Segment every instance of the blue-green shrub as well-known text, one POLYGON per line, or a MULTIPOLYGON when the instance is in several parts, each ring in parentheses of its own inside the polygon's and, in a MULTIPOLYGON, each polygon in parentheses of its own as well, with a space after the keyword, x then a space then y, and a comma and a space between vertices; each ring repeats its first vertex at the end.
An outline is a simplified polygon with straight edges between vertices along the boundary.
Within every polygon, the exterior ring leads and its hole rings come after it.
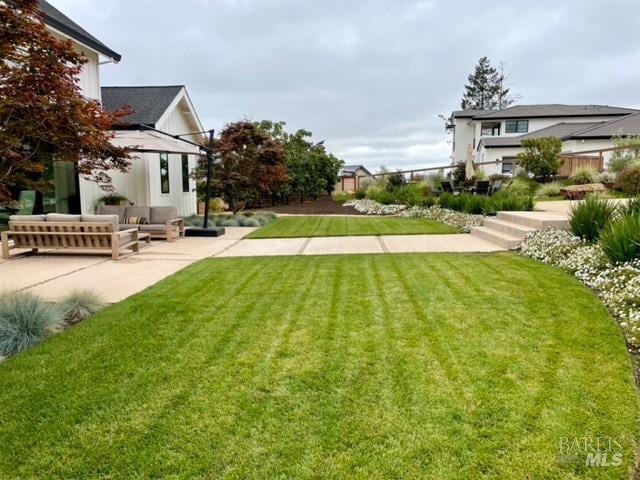
POLYGON ((59 310, 47 304, 33 294, 21 292, 7 292, 0 295, 0 356, 7 356, 13 355, 42 342, 62 326, 62 316, 59 310))

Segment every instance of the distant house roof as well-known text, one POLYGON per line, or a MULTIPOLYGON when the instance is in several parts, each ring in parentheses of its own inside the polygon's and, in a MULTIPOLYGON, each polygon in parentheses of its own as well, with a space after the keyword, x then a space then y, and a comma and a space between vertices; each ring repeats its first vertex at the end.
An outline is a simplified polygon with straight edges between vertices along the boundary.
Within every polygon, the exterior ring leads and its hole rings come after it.
POLYGON ((362 165, 346 165, 342 167, 342 168, 339 172, 338 176, 352 177, 355 176, 357 171, 360 170, 364 170, 368 175, 372 175, 370 171, 365 167, 362 165))
POLYGON ((514 106, 499 110, 495 110, 473 116, 474 120, 506 119, 515 118, 558 117, 602 116, 620 116, 638 112, 638 110, 634 109, 602 105, 573 105, 551 104, 543 104, 539 105, 522 105, 514 106))
POLYGON ((612 122, 600 121, 602 122, 561 122, 542 129, 518 136, 500 137, 486 137, 481 139, 478 148, 482 146, 486 148, 494 148, 517 147, 521 146, 521 141, 525 139, 531 139, 549 137, 555 137, 564 140, 571 138, 586 130, 605 125, 612 122))
POLYGON ((171 86, 122 86, 102 87, 101 90, 103 107, 108 111, 113 112, 128 106, 135 111, 130 115, 121 119, 121 122, 127 125, 142 125, 155 126, 156 124, 176 97, 184 87, 183 85, 175 85, 171 86))
POLYGON ((470 109, 466 109, 464 110, 460 110, 452 112, 452 117, 455 118, 471 118, 480 115, 486 114, 491 112, 495 110, 482 110, 470 109))
POLYGON ((60 11, 44 0, 40 0, 39 8, 43 15, 45 24, 94 50, 103 55, 112 59, 117 62, 121 60, 121 55, 111 49, 60 11))
POLYGON ((618 135, 640 135, 640 112, 638 112, 624 117, 599 124, 575 134, 573 138, 585 139, 588 138, 609 138, 618 135))

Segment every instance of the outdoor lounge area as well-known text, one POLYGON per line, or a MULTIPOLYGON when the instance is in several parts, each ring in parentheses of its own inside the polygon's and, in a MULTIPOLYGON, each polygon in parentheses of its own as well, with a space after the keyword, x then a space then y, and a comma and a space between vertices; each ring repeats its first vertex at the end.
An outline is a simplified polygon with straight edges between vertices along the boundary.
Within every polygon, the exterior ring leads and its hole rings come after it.
POLYGON ((171 242, 183 237, 185 231, 184 220, 178 217, 176 207, 109 206, 99 206, 99 215, 78 215, 53 213, 44 215, 13 215, 9 217, 9 229, 1 233, 2 249, 2 257, 9 260, 12 250, 25 250, 35 253, 45 250, 59 253, 85 251, 95 253, 108 251, 114 260, 118 260, 123 251, 129 250, 133 253, 139 253, 140 242, 149 243, 152 238, 161 238, 171 242))

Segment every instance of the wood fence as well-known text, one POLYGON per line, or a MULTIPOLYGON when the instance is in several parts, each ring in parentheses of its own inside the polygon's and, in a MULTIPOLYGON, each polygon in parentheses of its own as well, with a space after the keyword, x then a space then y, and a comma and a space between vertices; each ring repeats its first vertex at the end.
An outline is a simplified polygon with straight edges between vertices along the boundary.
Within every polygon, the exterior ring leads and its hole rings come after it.
POLYGON ((604 170, 604 160, 602 155, 598 156, 574 155, 560 155, 564 162, 557 175, 560 177, 569 177, 576 169, 583 168, 590 168, 600 172, 604 170))

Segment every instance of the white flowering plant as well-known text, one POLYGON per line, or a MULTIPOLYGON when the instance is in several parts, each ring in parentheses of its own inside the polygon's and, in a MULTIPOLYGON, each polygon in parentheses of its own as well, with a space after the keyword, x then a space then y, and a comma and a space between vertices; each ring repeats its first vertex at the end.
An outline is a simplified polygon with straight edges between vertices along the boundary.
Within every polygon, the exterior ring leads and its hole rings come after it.
POLYGON ((346 206, 350 206, 354 208, 359 212, 369 215, 396 215, 405 210, 407 206, 403 205, 385 205, 370 199, 355 199, 347 201, 342 205, 346 206))
POLYGON ((567 231, 550 228, 542 230, 529 232, 526 236, 521 246, 521 253, 526 256, 550 265, 559 266, 560 262, 572 253, 575 249, 584 244, 580 238, 567 231))
POLYGON ((469 232, 471 227, 476 226, 482 226, 485 218, 481 215, 474 215, 443 208, 438 206, 424 207, 415 206, 401 213, 403 217, 423 218, 438 221, 445 224, 459 229, 464 232, 469 232))

